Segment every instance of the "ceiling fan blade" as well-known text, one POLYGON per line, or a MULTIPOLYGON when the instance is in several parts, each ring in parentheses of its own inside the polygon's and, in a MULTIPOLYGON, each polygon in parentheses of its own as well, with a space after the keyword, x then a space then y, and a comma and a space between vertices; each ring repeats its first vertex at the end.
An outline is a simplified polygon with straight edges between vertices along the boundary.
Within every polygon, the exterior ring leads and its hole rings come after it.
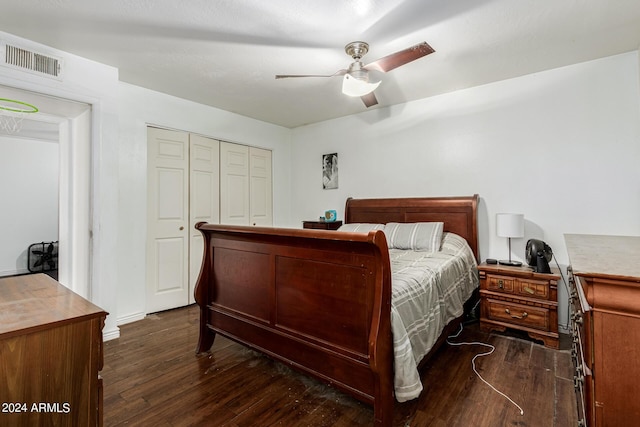
POLYGON ((366 107, 368 108, 377 104, 378 104, 378 102, 375 96, 374 92, 370 92, 370 93, 363 96, 361 96, 361 98, 366 107))
POLYGON ((309 77, 332 77, 332 75, 276 75, 275 78, 277 79, 290 78, 309 77))
POLYGON ((388 55, 362 67, 368 70, 375 70, 383 72, 387 72, 401 66, 427 55, 436 51, 433 48, 425 42, 423 42, 416 45, 398 52, 388 55))
POLYGON ((342 69, 331 75, 320 75, 316 74, 298 75, 276 75, 275 78, 278 79, 289 78, 310 77, 332 77, 341 75, 345 75, 348 71, 346 69, 342 69))

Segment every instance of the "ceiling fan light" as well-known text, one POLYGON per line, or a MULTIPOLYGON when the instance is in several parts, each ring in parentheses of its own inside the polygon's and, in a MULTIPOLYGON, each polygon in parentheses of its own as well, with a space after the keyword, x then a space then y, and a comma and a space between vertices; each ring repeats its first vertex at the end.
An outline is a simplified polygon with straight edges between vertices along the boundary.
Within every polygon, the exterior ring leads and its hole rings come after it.
POLYGON ((380 85, 381 81, 371 83, 365 80, 355 78, 349 74, 345 74, 343 79, 343 83, 342 90, 343 94, 354 97, 360 97, 368 94, 372 92, 380 85))

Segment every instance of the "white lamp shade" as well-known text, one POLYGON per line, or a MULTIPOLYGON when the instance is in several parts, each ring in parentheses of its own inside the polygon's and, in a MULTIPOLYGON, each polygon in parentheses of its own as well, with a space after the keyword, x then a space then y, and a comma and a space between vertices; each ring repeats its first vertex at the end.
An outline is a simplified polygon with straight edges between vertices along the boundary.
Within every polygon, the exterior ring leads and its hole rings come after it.
POLYGON ((342 92, 346 95, 356 97, 364 96, 372 92, 380 85, 381 81, 371 83, 366 80, 360 79, 354 77, 349 74, 345 74, 343 81, 342 92))
POLYGON ((502 237, 519 238, 524 237, 524 214, 504 213, 498 213, 496 216, 496 231, 498 236, 502 237))

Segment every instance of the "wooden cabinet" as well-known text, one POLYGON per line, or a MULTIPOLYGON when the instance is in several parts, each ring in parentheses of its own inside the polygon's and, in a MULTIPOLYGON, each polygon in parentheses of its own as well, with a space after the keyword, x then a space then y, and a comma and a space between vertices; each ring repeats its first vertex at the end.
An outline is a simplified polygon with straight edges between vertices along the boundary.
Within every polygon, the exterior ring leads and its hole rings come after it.
POLYGON ((337 230, 344 223, 341 221, 333 221, 329 222, 323 221, 303 221, 303 228, 308 229, 314 229, 333 230, 337 230))
POLYGON ((510 328, 526 331, 531 338, 542 340, 547 347, 558 348, 557 285, 560 276, 556 274, 535 273, 530 267, 513 267, 501 265, 482 264, 478 267, 480 276, 481 314, 480 323, 482 329, 486 331, 496 330, 503 331, 510 328))
POLYGON ((640 415, 640 349, 640 237, 566 234, 565 239, 571 265, 569 281, 571 289, 572 357, 575 369, 574 382, 577 398, 580 425, 597 426, 626 426, 637 425, 640 415))
POLYGON ((0 278, 0 399, 0 425, 21 426, 49 425, 62 426, 102 426, 102 381, 98 374, 103 364, 102 341, 102 330, 107 313, 69 290, 45 274, 0 278))

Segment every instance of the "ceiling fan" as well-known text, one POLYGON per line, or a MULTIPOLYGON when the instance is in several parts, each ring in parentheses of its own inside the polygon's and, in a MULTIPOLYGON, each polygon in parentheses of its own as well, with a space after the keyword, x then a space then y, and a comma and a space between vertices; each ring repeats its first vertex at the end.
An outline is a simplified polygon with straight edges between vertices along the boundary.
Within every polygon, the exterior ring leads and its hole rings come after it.
POLYGON ((331 75, 319 75, 315 74, 299 75, 276 75, 275 79, 306 77, 325 77, 344 76, 343 81, 342 92, 347 95, 352 96, 359 96, 362 100, 367 108, 377 104, 378 102, 373 92, 376 88, 380 85, 381 81, 375 82, 369 82, 369 71, 379 71, 385 73, 434 52, 434 49, 425 42, 423 42, 379 59, 364 66, 361 59, 369 50, 369 46, 366 42, 358 41, 349 43, 345 47, 345 52, 353 58, 354 62, 349 65, 348 69, 342 69, 331 75))

